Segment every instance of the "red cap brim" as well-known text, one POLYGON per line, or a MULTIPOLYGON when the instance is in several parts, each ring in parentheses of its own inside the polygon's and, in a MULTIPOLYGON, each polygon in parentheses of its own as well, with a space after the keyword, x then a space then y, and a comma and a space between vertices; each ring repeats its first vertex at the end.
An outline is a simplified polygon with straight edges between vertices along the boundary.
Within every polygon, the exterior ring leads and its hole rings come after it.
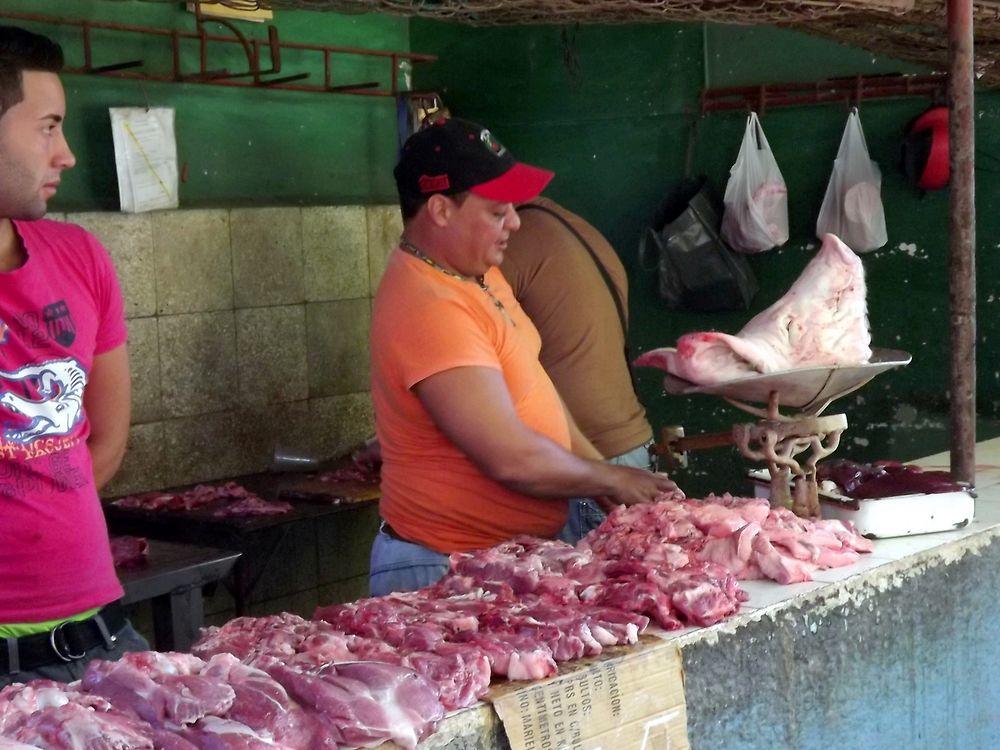
POLYGON ((554 176, 554 172, 522 163, 516 163, 513 167, 499 177, 469 188, 471 192, 483 198, 500 202, 520 203, 532 200, 540 194, 554 176))

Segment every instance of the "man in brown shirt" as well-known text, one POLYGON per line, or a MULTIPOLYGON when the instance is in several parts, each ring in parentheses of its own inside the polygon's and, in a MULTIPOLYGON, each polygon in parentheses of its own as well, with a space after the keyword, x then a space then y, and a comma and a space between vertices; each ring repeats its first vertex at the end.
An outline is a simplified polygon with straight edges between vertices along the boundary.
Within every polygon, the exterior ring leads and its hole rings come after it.
MULTIPOLYGON (((625 351, 626 336, 615 299, 594 259, 564 221, 588 244, 611 282, 627 320, 627 274, 617 254, 600 232, 580 217, 548 199, 539 198, 518 210, 522 228, 510 236, 501 271, 512 286, 516 298, 538 329, 542 342, 540 360, 582 433, 608 462, 651 469, 649 449, 652 443, 652 430, 634 390, 625 351)), ((574 500, 563 538, 573 542, 603 520, 604 513, 590 501, 574 500)))

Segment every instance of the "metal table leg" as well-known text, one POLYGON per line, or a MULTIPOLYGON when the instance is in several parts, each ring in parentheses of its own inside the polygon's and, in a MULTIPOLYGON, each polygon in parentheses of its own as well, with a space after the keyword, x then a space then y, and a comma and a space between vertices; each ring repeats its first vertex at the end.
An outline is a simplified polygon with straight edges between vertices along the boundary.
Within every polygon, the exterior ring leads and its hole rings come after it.
POLYGON ((197 638, 204 621, 204 614, 202 590, 200 584, 176 589, 167 594, 155 597, 151 600, 155 643, 158 650, 179 651, 188 651, 197 638))

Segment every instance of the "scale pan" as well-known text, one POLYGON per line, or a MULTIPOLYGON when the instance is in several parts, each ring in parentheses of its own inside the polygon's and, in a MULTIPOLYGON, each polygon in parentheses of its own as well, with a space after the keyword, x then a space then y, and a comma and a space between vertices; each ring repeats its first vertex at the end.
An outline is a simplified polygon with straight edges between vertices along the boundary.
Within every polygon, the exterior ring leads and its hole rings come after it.
POLYGON ((767 405, 771 392, 777 391, 779 395, 779 406, 799 410, 805 413, 819 413, 832 401, 861 387, 877 375, 890 369, 908 364, 911 360, 911 355, 903 351, 887 349, 874 349, 869 363, 850 366, 827 366, 803 368, 749 376, 710 385, 697 385, 668 373, 664 379, 664 387, 669 394, 686 395, 700 393, 716 395, 734 401, 767 405))

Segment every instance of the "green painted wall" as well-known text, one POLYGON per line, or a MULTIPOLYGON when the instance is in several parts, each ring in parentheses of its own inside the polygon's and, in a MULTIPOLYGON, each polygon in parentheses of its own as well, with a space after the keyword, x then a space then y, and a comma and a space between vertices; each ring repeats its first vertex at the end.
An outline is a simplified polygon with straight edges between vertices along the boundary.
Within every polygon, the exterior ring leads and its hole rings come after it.
MULTIPOLYGON (((396 116, 393 98, 254 89, 175 83, 147 83, 94 76, 72 75, 64 78, 69 106, 66 133, 78 157, 78 166, 67 174, 53 210, 117 209, 119 205, 108 106, 152 106, 175 107, 179 163, 187 167, 188 181, 179 187, 182 207, 362 203, 392 202, 396 197, 390 172, 396 157, 396 116)), ((278 10, 274 18, 281 40, 380 50, 409 50, 408 21, 397 17, 278 10)), ((137 2, 133 0, 4 0, 0 11, 24 12, 170 29, 195 30, 194 16, 179 2, 137 2)), ((170 46, 165 38, 95 31, 95 65, 142 59, 148 71, 160 73, 171 70, 170 46)), ((333 82, 379 81, 387 88, 391 69, 389 61, 375 65, 354 57, 334 59, 333 82)), ((16 22, 49 35, 63 43, 69 65, 82 65, 81 34, 71 28, 16 22)), ((312 71, 307 83, 321 83, 321 58, 286 52, 282 61, 284 74, 312 71)), ((208 62, 212 69, 246 70, 246 63, 236 44, 212 48, 208 62)), ((265 25, 238 21, 239 28, 249 37, 266 39, 265 25)), ((197 46, 183 48, 182 70, 197 71, 197 46)), ((212 33, 228 33, 220 24, 212 24, 212 33)))
MULTIPOLYGON (((519 157, 557 170, 550 194, 595 222, 620 249, 632 278, 633 351, 670 344, 683 332, 704 329, 737 330, 749 315, 674 313, 664 308, 633 260, 638 237, 663 195, 686 171, 707 173, 721 191, 738 147, 744 117, 738 113, 696 113, 701 88, 913 70, 910 66, 794 32, 767 28, 675 24, 590 27, 475 28, 395 17, 278 10, 274 22, 284 40, 438 54, 440 62, 416 67, 416 86, 440 90, 455 113, 487 122, 519 157)), ((115 209, 118 205, 107 107, 145 104, 176 107, 178 148, 189 179, 180 189, 182 206, 374 203, 394 200, 391 170, 396 154, 395 104, 392 99, 229 88, 187 84, 146 84, 89 76, 66 76, 70 107, 67 130, 80 162, 66 177, 53 210, 115 209)), ((838 454, 863 459, 914 456, 947 448, 947 296, 948 194, 921 195, 906 184, 896 167, 900 136, 907 122, 930 103, 916 98, 864 103, 861 114, 872 155, 882 166, 890 241, 884 250, 865 256, 874 344, 911 351, 914 364, 877 380, 837 404, 852 424, 838 454)), ((789 187, 792 237, 786 247, 750 259, 762 285, 750 314, 782 295, 816 248, 813 226, 846 115, 845 105, 768 110, 762 120, 789 187)), ((992 343, 1000 334, 991 311, 1000 296, 991 258, 1000 248, 995 194, 1000 172, 1000 97, 983 91, 977 101, 979 328, 979 400, 983 437, 1000 432, 1000 364, 992 343)), ((25 11, 182 29, 195 26, 181 4, 109 0, 4 0, 0 11, 25 11)), ((743 416, 729 406, 705 397, 665 397, 655 371, 640 371, 640 389, 655 426, 680 422, 692 433, 724 429, 743 416)), ((683 481, 690 490, 731 489, 746 464, 726 449, 698 454, 683 481)), ((97 64, 141 57, 152 70, 163 70, 170 63, 163 47, 125 37, 97 37, 97 64)), ((370 80, 386 73, 352 65, 337 69, 338 81, 370 80)), ((37 27, 64 41, 71 63, 80 60, 77 36, 51 27, 37 27)), ((236 67, 240 60, 216 51, 212 65, 236 67)), ((286 54, 285 72, 301 71, 306 61, 286 54)), ((263 26, 242 24, 248 35, 263 36, 263 26)), ((193 63, 194 49, 184 50, 185 68, 193 63)))
MULTIPOLYGON (((798 33, 776 29, 672 24, 595 27, 467 28, 414 20, 410 31, 413 48, 441 56, 438 63, 419 72, 417 85, 441 91, 454 113, 487 123, 519 158, 553 168, 557 173, 548 194, 591 219, 615 244, 630 269, 633 352, 671 344, 685 331, 713 329, 736 332, 749 317, 781 296, 817 249, 814 225, 847 114, 846 104, 774 109, 761 119, 789 188, 791 238, 784 248, 750 258, 762 286, 750 313, 699 314, 670 312, 656 298, 652 279, 639 273, 634 258, 639 235, 665 191, 690 169, 708 174, 721 194, 739 146, 745 117, 742 113, 697 114, 698 93, 703 87, 810 80, 861 73, 914 72, 914 67, 798 33)), ((883 169, 883 194, 889 230, 888 246, 864 258, 869 284, 869 309, 874 346, 907 350, 915 357, 910 367, 882 376, 827 411, 845 411, 851 424, 837 455, 858 459, 909 458, 947 449, 948 297, 948 193, 920 194, 908 185, 897 167, 900 136, 909 120, 931 104, 927 98, 864 101, 861 114, 871 154, 883 169)), ((982 437, 997 434, 1000 366, 991 343, 1000 333, 991 313, 999 293, 991 256, 999 250, 995 198, 1000 151, 993 123, 1000 115, 1000 98, 984 92, 978 99, 979 387, 982 437)), ((689 434, 726 429, 745 415, 722 401, 702 396, 684 398, 664 395, 657 370, 639 370, 640 391, 655 426, 683 424, 689 434)), ((734 489, 748 463, 728 448, 696 454, 681 484, 691 492, 734 489)))

